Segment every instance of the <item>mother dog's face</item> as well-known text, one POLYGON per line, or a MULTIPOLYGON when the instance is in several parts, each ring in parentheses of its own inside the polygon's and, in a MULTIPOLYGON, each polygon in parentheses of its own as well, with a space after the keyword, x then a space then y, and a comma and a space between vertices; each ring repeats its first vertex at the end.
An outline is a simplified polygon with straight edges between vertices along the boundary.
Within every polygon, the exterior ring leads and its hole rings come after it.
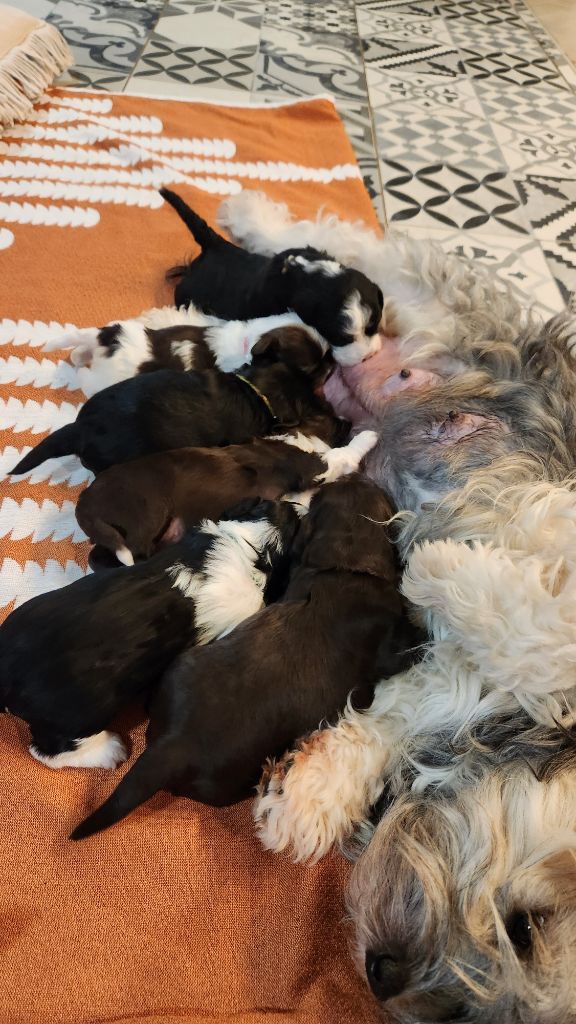
POLYGON ((348 902, 356 932, 357 961, 377 999, 403 1024, 434 1022, 478 1024, 570 1024, 576 1021, 576 956, 574 944, 576 925, 576 764, 573 757, 546 781, 539 781, 525 763, 498 773, 452 798, 401 798, 382 820, 352 875, 348 902))

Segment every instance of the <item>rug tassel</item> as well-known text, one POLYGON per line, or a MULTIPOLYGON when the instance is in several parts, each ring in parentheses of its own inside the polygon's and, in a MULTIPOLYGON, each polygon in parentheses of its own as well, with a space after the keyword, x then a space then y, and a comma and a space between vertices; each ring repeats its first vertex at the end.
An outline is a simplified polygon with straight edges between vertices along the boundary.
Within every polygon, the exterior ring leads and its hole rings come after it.
POLYGON ((73 59, 71 52, 65 40, 57 29, 49 24, 43 23, 33 30, 22 43, 15 47, 0 60, 0 124, 5 127, 13 126, 16 121, 25 121, 32 109, 33 102, 39 99, 56 76, 72 65, 73 59))

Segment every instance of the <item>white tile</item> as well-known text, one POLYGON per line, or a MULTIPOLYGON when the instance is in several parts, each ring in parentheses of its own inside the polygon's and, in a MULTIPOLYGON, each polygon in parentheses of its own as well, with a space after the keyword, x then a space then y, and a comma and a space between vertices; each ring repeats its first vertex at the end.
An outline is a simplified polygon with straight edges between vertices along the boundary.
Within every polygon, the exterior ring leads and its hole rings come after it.
POLYGON ((156 35, 180 45, 188 45, 196 47, 205 47, 223 50, 253 46, 256 50, 260 35, 259 29, 238 19, 229 18, 217 12, 205 14, 191 12, 179 15, 162 17, 156 27, 156 35))
POLYGON ((463 255, 494 270, 501 278, 509 283, 525 306, 533 305, 542 315, 549 316, 564 309, 564 303, 540 244, 533 237, 521 238, 514 235, 496 235, 489 232, 469 232, 434 229, 423 230, 411 225, 396 225, 415 237, 432 239, 440 244, 445 251, 463 255))

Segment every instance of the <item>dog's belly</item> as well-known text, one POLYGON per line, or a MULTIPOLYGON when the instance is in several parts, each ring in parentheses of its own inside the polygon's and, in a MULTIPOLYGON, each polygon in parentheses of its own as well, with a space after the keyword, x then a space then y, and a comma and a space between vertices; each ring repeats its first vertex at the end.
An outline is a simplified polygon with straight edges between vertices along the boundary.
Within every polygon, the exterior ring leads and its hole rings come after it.
POLYGON ((352 367, 337 367, 324 386, 324 394, 338 415, 351 420, 354 424, 378 417, 379 408, 391 397, 406 389, 421 390, 440 382, 443 378, 438 372, 420 367, 405 367, 406 349, 401 352, 401 340, 385 339, 379 352, 367 360, 352 367))

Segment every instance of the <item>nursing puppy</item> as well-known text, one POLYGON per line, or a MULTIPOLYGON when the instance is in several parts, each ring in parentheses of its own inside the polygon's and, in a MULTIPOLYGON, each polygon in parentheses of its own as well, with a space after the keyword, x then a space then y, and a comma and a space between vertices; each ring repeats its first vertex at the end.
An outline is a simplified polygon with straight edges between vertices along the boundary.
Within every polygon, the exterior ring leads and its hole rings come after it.
POLYGON ((4 709, 28 722, 32 736, 31 754, 48 767, 114 767, 127 756, 120 737, 107 729, 117 712, 135 698, 144 697, 184 646, 202 644, 231 629, 261 607, 274 569, 283 572, 282 562, 296 532, 298 516, 292 504, 263 501, 236 508, 219 525, 208 521, 176 545, 140 565, 86 576, 64 588, 38 596, 13 611, 0 628, 0 703, 4 709))
POLYGON ((71 348, 70 360, 77 369, 77 380, 85 395, 89 397, 108 386, 142 373, 162 369, 183 371, 213 369, 231 372, 251 361, 253 350, 256 356, 272 334, 283 337, 283 344, 302 351, 303 362, 306 357, 305 350, 315 343, 326 351, 327 345, 317 332, 305 326, 296 314, 290 313, 247 321, 225 321, 205 315, 193 307, 179 310, 173 307, 149 310, 130 320, 113 321, 103 327, 83 328, 53 338, 44 347, 45 351, 71 348))
POLYGON ((175 290, 175 304, 180 307, 192 303, 209 314, 231 320, 268 316, 291 310, 318 331, 333 348, 335 357, 340 364, 354 365, 380 349, 379 329, 383 308, 382 291, 362 273, 336 262, 326 252, 309 246, 284 250, 272 258, 248 252, 228 241, 214 231, 175 192, 162 188, 161 194, 180 216, 201 248, 201 254, 187 265, 176 267, 169 276, 180 278, 175 290))
POLYGON ((398 570, 394 549, 384 524, 393 512, 383 492, 372 483, 353 477, 324 486, 312 499, 308 515, 302 521, 291 556, 289 583, 282 597, 228 635, 200 651, 186 650, 165 675, 152 703, 146 750, 104 805, 74 831, 72 838, 79 839, 112 825, 162 788, 214 806, 227 805, 247 797, 258 779, 263 762, 318 723, 333 720, 350 697, 356 707, 368 706, 376 679, 396 673, 415 660, 420 634, 411 624, 398 591, 398 570))
POLYGON ((149 557, 160 545, 179 541, 185 532, 205 518, 218 520, 223 511, 242 499, 259 497, 278 500, 283 494, 306 491, 319 482, 333 480, 358 468, 363 457, 377 441, 377 434, 368 431, 356 436, 347 447, 331 449, 317 438, 308 439, 302 435, 275 439, 256 439, 248 444, 216 449, 186 448, 155 454, 104 470, 80 496, 75 511, 79 525, 93 543, 114 553, 119 561, 127 565, 149 557))
POLYGON ((242 367, 242 374, 225 374, 217 370, 183 372, 164 370, 140 375, 111 386, 90 398, 80 410, 75 422, 61 428, 45 439, 23 458, 11 472, 17 474, 26 473, 48 459, 73 454, 77 455, 85 467, 97 474, 110 466, 155 452, 190 446, 210 447, 246 443, 254 437, 269 434, 275 429, 298 426, 309 420, 314 434, 330 441, 338 425, 326 401, 314 393, 327 367, 321 349, 309 338, 307 345, 294 347, 282 332, 271 332, 266 339, 261 339, 258 356, 250 366, 242 367))

